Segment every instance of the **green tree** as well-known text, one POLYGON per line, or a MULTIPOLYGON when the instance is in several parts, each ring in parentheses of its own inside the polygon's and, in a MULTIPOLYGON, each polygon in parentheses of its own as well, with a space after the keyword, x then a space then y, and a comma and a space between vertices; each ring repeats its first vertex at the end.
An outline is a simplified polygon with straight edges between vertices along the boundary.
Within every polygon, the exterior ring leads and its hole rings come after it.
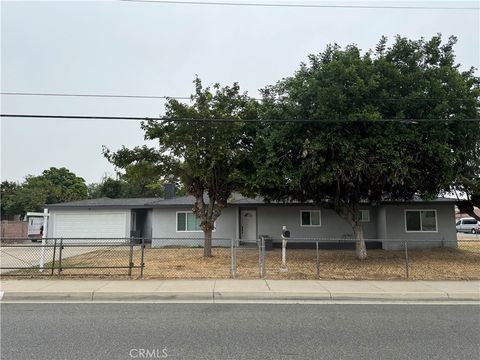
POLYGON ((120 180, 113 179, 108 177, 104 177, 100 183, 93 183, 88 186, 88 197, 91 199, 106 197, 111 198, 120 198, 124 197, 126 183, 124 181, 120 180))
POLYGON ((3 181, 0 185, 0 195, 1 217, 2 220, 8 217, 8 216, 20 214, 20 212, 15 212, 16 210, 9 204, 13 195, 17 190, 21 186, 17 182, 9 181, 3 181))
POLYGON ((51 167, 50 169, 43 171, 42 175, 38 176, 34 176, 28 175, 23 183, 15 186, 5 186, 5 194, 3 194, 4 190, 4 183, 2 183, 2 209, 4 209, 6 215, 15 215, 20 214, 23 218, 28 211, 41 211, 45 204, 79 200, 87 198, 88 189, 83 178, 78 177, 66 168, 57 168, 51 167))
POLYGON ((107 197, 112 198, 127 198, 150 197, 161 197, 163 194, 163 186, 164 180, 155 174, 153 177, 146 171, 144 178, 140 177, 141 172, 141 168, 137 167, 135 170, 135 177, 139 176, 137 181, 129 171, 129 175, 121 174, 119 179, 115 179, 108 177, 103 178, 100 183, 93 183, 88 186, 88 197, 92 199, 95 198, 107 197))
POLYGON ((104 146, 103 151, 104 156, 116 167, 119 180, 122 185, 121 197, 159 197, 163 195, 163 186, 165 179, 164 167, 158 163, 157 153, 151 151, 150 147, 144 146, 136 147, 133 149, 128 149, 124 147, 113 153, 109 149, 104 146))
POLYGON ((140 164, 144 164, 159 173, 166 174, 172 179, 179 179, 185 188, 186 192, 194 196, 195 202, 192 211, 200 220, 200 227, 204 233, 204 256, 211 257, 212 233, 215 221, 220 215, 233 191, 237 190, 242 184, 242 169, 247 168, 248 154, 251 141, 247 125, 239 121, 215 122, 208 119, 236 119, 256 117, 256 105, 246 94, 242 94, 238 85, 222 87, 218 84, 213 85, 213 91, 209 88, 204 88, 198 77, 195 81, 195 93, 191 98, 191 105, 185 104, 173 99, 167 101, 164 121, 148 121, 142 124, 146 140, 158 140, 159 148, 137 147, 131 150, 124 148, 113 154, 108 149, 104 152, 108 159, 117 167, 125 169, 140 164))
POLYGON ((77 176, 66 168, 65 167, 59 168, 51 167, 51 168, 43 171, 41 176, 27 178, 27 186, 37 187, 44 183, 48 190, 47 194, 46 203, 55 203, 79 200, 87 198, 88 194, 88 189, 83 178, 77 176))
POLYGON ((474 76, 474 70, 461 72, 455 63, 453 49, 456 40, 453 36, 443 45, 439 34, 428 41, 422 39, 415 41, 397 37, 391 47, 387 47, 387 38, 382 38, 375 51, 363 53, 354 45, 342 49, 336 45, 330 45, 319 55, 309 55, 309 64, 302 64, 295 74, 263 90, 262 119, 310 119, 312 122, 261 123, 255 141, 254 160, 257 171, 250 184, 250 192, 260 194, 271 200, 288 200, 311 201, 320 206, 332 208, 351 225, 356 241, 356 256, 364 260, 367 256, 359 210, 360 203, 376 204, 384 200, 408 200, 416 196, 431 198, 451 186, 462 164, 459 154, 471 150, 472 143, 465 142, 465 136, 479 133, 479 122, 463 122, 462 119, 478 118, 479 79, 474 76), (426 119, 447 121, 412 121, 408 119, 426 119))

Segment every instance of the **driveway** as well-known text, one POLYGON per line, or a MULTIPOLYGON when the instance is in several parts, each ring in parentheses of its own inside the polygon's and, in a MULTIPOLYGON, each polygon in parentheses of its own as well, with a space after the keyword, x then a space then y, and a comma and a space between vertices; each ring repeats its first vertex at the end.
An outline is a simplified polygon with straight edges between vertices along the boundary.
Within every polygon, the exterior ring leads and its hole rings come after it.
POLYGON ((460 240, 479 240, 480 242, 480 234, 462 233, 457 233, 457 239, 460 240))
MULTIPOLYGON (((42 247, 40 243, 18 243, 11 246, 0 246, 0 267, 3 268, 13 267, 18 268, 27 268, 39 266, 41 255, 42 257, 42 247)), ((98 248, 92 247, 68 247, 68 251, 65 251, 62 255, 62 259, 64 259, 98 250, 98 248)), ((44 263, 51 263, 53 258, 53 247, 45 247, 44 254, 44 263)), ((57 247, 55 254, 55 260, 59 261, 59 248, 57 247)), ((11 269, 0 269, 0 273, 2 274, 15 270, 11 269)))

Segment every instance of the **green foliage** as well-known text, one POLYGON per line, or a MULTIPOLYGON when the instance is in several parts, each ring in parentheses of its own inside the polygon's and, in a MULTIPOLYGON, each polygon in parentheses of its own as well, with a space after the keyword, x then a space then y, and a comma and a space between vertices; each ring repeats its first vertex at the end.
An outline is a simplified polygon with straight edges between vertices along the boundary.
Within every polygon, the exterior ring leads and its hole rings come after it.
POLYGON ((6 218, 10 216, 16 215, 21 213, 21 209, 19 207, 18 203, 15 203, 11 200, 20 187, 19 183, 7 181, 3 181, 0 185, 0 194, 1 216, 2 219, 6 218))
POLYGON ((118 180, 106 177, 99 183, 94 183, 89 185, 89 192, 88 197, 92 199, 104 197, 113 198, 127 198, 150 197, 161 197, 163 194, 163 183, 155 177, 154 180, 147 178, 139 178, 137 181, 124 175, 118 180))
POLYGON ((46 204, 79 200, 87 198, 88 190, 84 179, 77 176, 64 167, 60 168, 51 167, 50 169, 43 171, 41 176, 35 177, 27 177, 26 184, 34 188, 37 188, 43 185, 47 188, 46 204))
POLYGON ((99 183, 93 183, 88 186, 88 198, 92 199, 105 197, 112 198, 123 198, 125 182, 106 177, 99 183))
MULTIPOLYGON (((200 197, 200 193, 206 192, 215 201, 224 202, 240 184, 242 175, 239 170, 247 160, 248 150, 250 143, 247 124, 241 122, 183 121, 167 120, 160 123, 151 121, 143 124, 143 128, 146 133, 146 139, 159 141, 160 149, 156 152, 167 170, 173 175, 181 180, 190 194, 200 197)), ((255 117, 255 103, 250 100, 246 94, 241 94, 239 86, 235 84, 231 87, 221 88, 219 84, 214 84, 214 94, 209 88, 203 89, 200 79, 196 78, 195 82, 196 92, 192 99, 193 105, 187 105, 172 99, 167 103, 165 117, 171 119, 238 119, 255 117)))
POLYGON ((178 180, 184 185, 186 192, 194 196, 196 200, 193 211, 201 221, 201 227, 206 237, 205 255, 210 256, 211 233, 214 227, 214 222, 226 205, 231 193, 243 184, 243 171, 249 168, 248 156, 251 145, 251 127, 240 121, 222 122, 209 121, 208 119, 229 119, 256 118, 256 104, 246 94, 242 94, 238 85, 222 87, 218 84, 213 85, 213 91, 209 88, 204 88, 198 77, 195 81, 195 93, 191 98, 191 104, 185 104, 173 99, 168 99, 164 121, 148 121, 142 124, 142 128, 145 132, 145 139, 158 141, 159 148, 141 146, 131 150, 123 148, 113 154, 106 148, 103 153, 115 166, 124 169, 128 175, 134 168, 138 177, 151 173, 162 174, 169 180, 178 180), (197 119, 201 121, 192 120, 184 121, 177 119, 197 119))
POLYGON ((28 211, 41 211, 45 204, 73 201, 87 198, 88 189, 83 178, 77 176, 65 168, 57 168, 51 167, 50 169, 43 171, 41 176, 27 176, 22 184, 18 184, 10 182, 2 182, 1 186, 2 190, 2 214, 8 216, 20 214, 23 217, 28 211))
POLYGON ((118 181, 121 186, 121 191, 117 197, 159 197, 163 195, 163 188, 165 168, 161 162, 162 157, 158 157, 158 153, 155 149, 142 146, 130 150, 124 147, 116 152, 112 152, 106 147, 103 148, 103 155, 117 168, 123 171, 118 171, 119 179, 118 181))
POLYGON ((411 199, 415 194, 430 199, 451 186, 463 161, 461 155, 471 151, 472 145, 478 144, 480 130, 478 122, 409 122, 404 119, 460 119, 478 118, 479 79, 473 75, 473 69, 461 73, 454 61, 453 47, 457 39, 451 37, 443 46, 440 35, 428 40, 411 41, 398 36, 391 47, 386 47, 386 39, 382 38, 374 53, 368 52, 364 54, 355 46, 349 46, 343 50, 337 45, 328 46, 323 53, 309 56, 309 63, 301 65, 295 75, 263 90, 262 118, 313 119, 311 123, 265 123, 260 127, 255 142, 254 160, 257 172, 250 184, 250 193, 259 193, 272 200, 287 200, 312 201, 320 205, 332 207, 351 224, 357 239, 357 256, 364 259, 366 255, 358 212, 360 202, 377 203, 385 199, 411 199), (380 119, 399 119, 381 123, 380 119), (329 120, 349 120, 335 123, 329 120))

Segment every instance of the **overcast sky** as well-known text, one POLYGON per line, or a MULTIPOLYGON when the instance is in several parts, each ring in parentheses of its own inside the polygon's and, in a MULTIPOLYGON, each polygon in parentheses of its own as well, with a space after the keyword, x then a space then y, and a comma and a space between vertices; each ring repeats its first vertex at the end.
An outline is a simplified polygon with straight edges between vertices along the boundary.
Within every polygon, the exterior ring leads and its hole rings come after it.
MULTIPOLYGON (((252 96, 258 96, 259 89, 293 73, 308 54, 321 52, 328 43, 337 43, 343 46, 354 43, 366 50, 373 48, 383 34, 391 39, 398 34, 410 38, 430 37, 440 32, 445 37, 457 35, 456 55, 463 68, 480 67, 479 10, 367 9, 323 8, 254 7, 170 4, 111 1, 74 2, 70 1, 1 1, 1 91, 6 92, 93 93, 98 94, 189 96, 193 90, 193 79, 197 73, 206 85, 218 82, 226 85, 236 81, 252 96)), ((131 147, 145 143, 138 122, 110 121, 9 119, 1 118, 1 179, 21 181, 27 174, 37 175, 51 166, 68 168, 89 182, 98 182, 105 174, 113 176, 114 170, 101 154, 102 144, 114 150, 123 145, 131 147)), ((15 96, 1 95, 1 113, 89 115, 158 116, 164 112, 162 100, 15 96)), ((479 7, 479 1, 421 2, 395 2, 389 4, 410 6, 479 7)), ((350 2, 335 4, 385 5, 389 2, 350 2)), ((303 2, 291 0, 287 3, 333 4, 319 1, 303 2)))

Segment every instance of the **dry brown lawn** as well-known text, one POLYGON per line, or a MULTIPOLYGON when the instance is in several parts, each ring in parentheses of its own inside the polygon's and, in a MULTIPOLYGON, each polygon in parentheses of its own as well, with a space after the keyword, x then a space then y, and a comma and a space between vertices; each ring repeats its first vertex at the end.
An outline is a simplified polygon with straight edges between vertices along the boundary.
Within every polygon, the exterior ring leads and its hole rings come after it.
MULTIPOLYGON (((364 261, 356 260, 354 251, 336 250, 324 250, 320 252, 319 279, 406 279, 406 263, 403 251, 369 250, 368 259, 364 261)), ((467 250, 445 249, 432 249, 409 251, 409 279, 440 280, 452 279, 461 280, 480 279, 480 253, 467 250)), ((317 275, 316 260, 316 254, 314 250, 295 250, 287 251, 287 262, 288 272, 281 272, 281 251, 276 249, 267 253, 266 264, 266 278, 275 279, 315 279, 317 275)), ((238 257, 238 278, 248 278, 258 276, 258 270, 252 269, 253 263, 258 261, 249 256, 238 257)))
MULTIPOLYGON (((213 258, 203 258, 203 248, 146 248, 145 253, 145 263, 144 278, 171 279, 229 278, 231 263, 229 248, 213 248, 213 258)), ((368 260, 360 261, 355 258, 354 251, 340 250, 320 250, 320 279, 406 279, 406 263, 403 251, 387 251, 379 249, 368 251, 368 260)), ((465 280, 480 279, 480 242, 460 242, 458 249, 443 248, 424 250, 409 250, 409 278, 429 280, 465 280)), ((265 265, 267 279, 317 279, 316 250, 287 250, 287 272, 281 272, 281 252, 279 248, 266 252, 265 265)), ((109 251, 97 251, 72 257, 63 262, 64 266, 86 267, 91 266, 128 266, 128 252, 113 249, 109 251)), ((237 263, 236 278, 245 279, 259 279, 259 255, 257 250, 239 248, 237 252, 237 263)), ((80 269, 64 269, 62 273, 65 277, 74 276, 86 277, 93 276, 126 276, 129 269, 80 269)), ((140 251, 135 249, 133 259, 136 266, 140 263, 140 251)), ((140 269, 133 269, 132 274, 134 278, 139 277, 140 269)))

